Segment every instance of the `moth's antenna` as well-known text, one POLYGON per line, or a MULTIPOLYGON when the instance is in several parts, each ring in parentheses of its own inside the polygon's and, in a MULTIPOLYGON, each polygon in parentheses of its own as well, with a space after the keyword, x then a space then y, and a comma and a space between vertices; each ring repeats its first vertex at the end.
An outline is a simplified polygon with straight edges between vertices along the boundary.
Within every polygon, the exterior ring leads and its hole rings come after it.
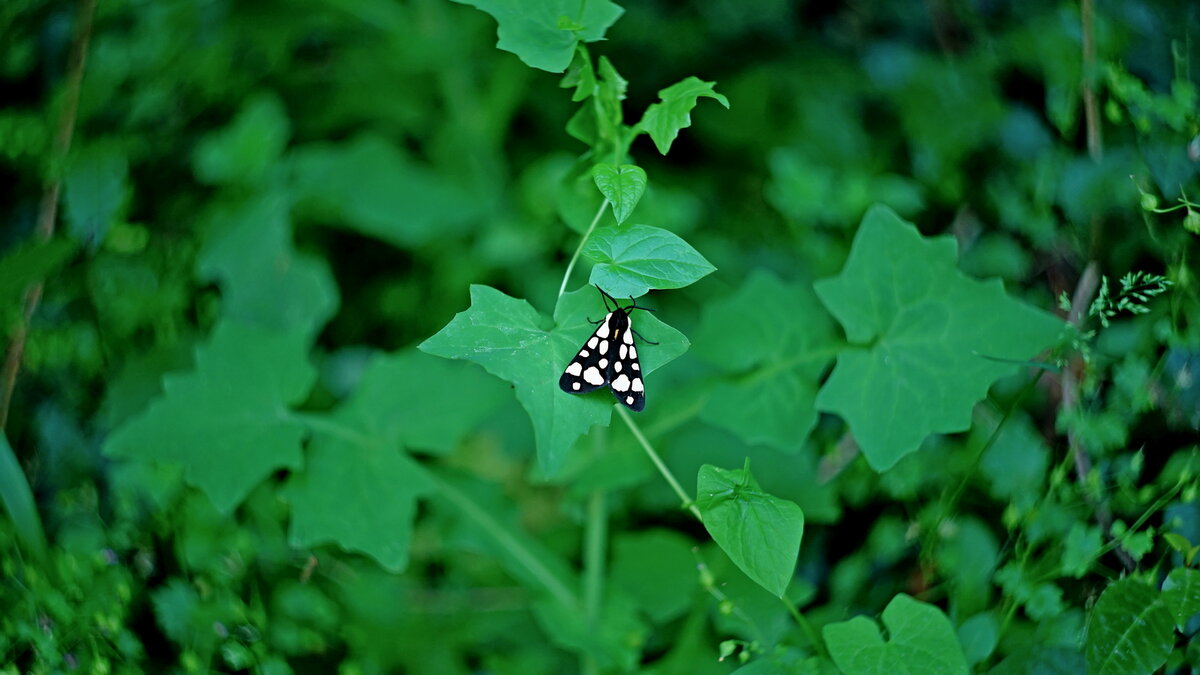
POLYGON ((645 311, 652 312, 657 311, 654 309, 641 306, 638 306, 633 296, 628 297, 630 298, 632 305, 626 310, 639 309, 645 311))
POLYGON ((605 304, 606 312, 613 311, 609 309, 609 300, 611 299, 614 305, 614 306, 618 306, 615 299, 608 294, 596 284, 595 286, 601 294, 605 304))

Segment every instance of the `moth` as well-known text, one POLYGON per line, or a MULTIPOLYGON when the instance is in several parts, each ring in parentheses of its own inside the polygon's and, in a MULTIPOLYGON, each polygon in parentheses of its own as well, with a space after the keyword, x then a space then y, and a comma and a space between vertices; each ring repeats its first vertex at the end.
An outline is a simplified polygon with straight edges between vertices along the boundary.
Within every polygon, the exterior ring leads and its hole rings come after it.
MULTIPOLYGON (((598 326, 567 366, 560 378, 560 388, 567 393, 578 394, 589 393, 607 384, 617 401, 636 412, 642 411, 645 404, 644 383, 630 313, 634 310, 655 311, 638 305, 631 296, 631 306, 621 308, 615 299, 597 286, 605 303, 606 314, 601 321, 590 321, 598 326), (608 308, 611 300, 613 308, 608 308)), ((643 343, 658 345, 642 337, 643 343)))

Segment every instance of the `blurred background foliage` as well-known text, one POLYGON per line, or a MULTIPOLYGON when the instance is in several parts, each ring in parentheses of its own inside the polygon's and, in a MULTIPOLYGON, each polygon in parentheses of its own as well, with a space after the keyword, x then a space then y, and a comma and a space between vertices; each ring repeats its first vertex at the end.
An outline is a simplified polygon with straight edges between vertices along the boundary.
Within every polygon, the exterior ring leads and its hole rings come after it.
MULTIPOLYGON (((0 660, 10 672, 571 672, 580 668, 676 673, 732 672, 740 659, 716 660, 722 639, 767 672, 787 672, 808 645, 784 608, 731 565, 678 503, 624 427, 592 432, 556 476, 537 475, 530 423, 506 385, 463 363, 447 364, 412 349, 467 306, 469 283, 487 284, 550 312, 564 267, 590 215, 569 177, 584 146, 564 131, 576 107, 558 78, 495 48, 497 23, 485 13, 441 0, 155 0, 96 2, 76 112, 70 112, 71 46, 85 23, 76 2, 5 0, 0 10, 0 324, 6 344, 19 337, 26 287, 44 278, 44 293, 29 328, 4 435, 22 470, 1 477, 10 510, 28 480, 37 513, 0 521, 0 660), (417 515, 407 558, 366 557, 287 530, 295 491, 321 491, 272 468, 233 513, 184 482, 179 465, 127 461, 100 453, 108 437, 162 394, 164 374, 204 367, 195 350, 233 365, 239 343, 206 338, 226 318, 295 338, 270 354, 305 353, 314 387, 293 405, 323 412, 342 402, 397 418, 394 440, 410 450, 443 496, 400 509, 403 523, 417 515), (593 634, 542 605, 521 554, 577 569, 590 495, 607 494, 610 551, 604 627, 593 634), (47 242, 35 232, 46 184, 62 184, 55 235, 47 242), (61 123, 76 115, 70 152, 55 151, 61 123)), ((1200 405, 1200 310, 1195 266, 1200 216, 1179 201, 1200 194, 1200 114, 1195 80, 1200 6, 1183 0, 1097 1, 1090 31, 1096 61, 1085 69, 1080 6, 1073 2, 816 3, 779 0, 632 3, 591 52, 608 57, 628 81, 627 110, 644 110, 661 88, 692 74, 716 82, 732 108, 701 107, 666 157, 644 136, 630 150, 651 181, 634 218, 681 234, 719 269, 689 289, 652 295, 660 316, 693 338, 695 349, 659 373, 642 426, 685 484, 704 463, 737 469, 747 456, 764 489, 801 506, 808 526, 789 596, 818 627, 863 612, 876 615, 901 591, 944 607, 976 670, 1082 669, 1085 616, 1109 580, 1132 568, 1163 574, 1194 563, 1187 547, 1200 542, 1195 482, 1200 405), (858 220, 882 202, 929 234, 953 234, 966 273, 1003 279, 1009 292, 1050 311, 1093 263, 1113 280, 1134 269, 1165 275, 1174 285, 1143 314, 1123 314, 1075 343, 1081 404, 1060 414, 1061 377, 1023 373, 998 383, 968 433, 934 437, 881 475, 868 467, 837 417, 821 415, 812 434, 740 429, 725 404, 745 337, 725 316, 743 282, 795 290, 841 270, 858 220), (1088 450, 1094 465, 1077 480, 1067 438, 1088 450)), ((1195 623, 1185 616, 1168 667, 1200 668, 1195 623)), ((361 512, 331 499, 320 516, 353 520, 361 512)), ((350 452, 327 438, 313 453, 350 452)))

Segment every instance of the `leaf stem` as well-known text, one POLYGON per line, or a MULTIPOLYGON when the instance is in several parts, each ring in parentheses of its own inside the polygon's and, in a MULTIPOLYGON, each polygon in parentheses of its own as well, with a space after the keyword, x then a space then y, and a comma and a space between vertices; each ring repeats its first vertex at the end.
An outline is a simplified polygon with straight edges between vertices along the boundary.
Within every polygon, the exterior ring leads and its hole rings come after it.
POLYGON ((662 460, 623 406, 617 405, 616 409, 618 414, 634 435, 658 470, 665 478, 673 490, 679 497, 682 503, 699 521, 703 522, 703 518, 693 499, 686 493, 672 473, 662 460))
POLYGON ((603 215, 605 209, 610 202, 605 198, 601 203, 597 212, 581 239, 564 273, 558 294, 558 298, 564 295, 569 278, 585 244, 594 229, 603 215))
POLYGON ((820 656, 829 657, 829 655, 826 647, 813 626, 791 601, 785 597, 779 598, 804 633, 820 656))
MULTIPOLYGON (((597 488, 589 495, 586 512, 583 569, 584 610, 591 630, 599 632, 603 610, 602 604, 606 569, 606 547, 608 530, 606 490, 597 488)), ((607 427, 599 427, 593 435, 593 455, 598 458, 602 455, 607 444, 607 427)), ((583 672, 588 675, 598 674, 600 670, 598 663, 586 650, 583 654, 583 672)))
MULTIPOLYGON (((76 122, 81 85, 97 0, 81 0, 79 4, 76 32, 72 43, 61 116, 58 121, 50 167, 52 178, 47 184, 42 196, 35 233, 38 240, 44 242, 50 240, 54 233, 62 183, 61 166, 70 149, 76 122)), ((0 430, 5 428, 31 320, 41 300, 44 282, 40 280, 29 287, 25 294, 23 312, 13 331, 0 376, 0 430)))

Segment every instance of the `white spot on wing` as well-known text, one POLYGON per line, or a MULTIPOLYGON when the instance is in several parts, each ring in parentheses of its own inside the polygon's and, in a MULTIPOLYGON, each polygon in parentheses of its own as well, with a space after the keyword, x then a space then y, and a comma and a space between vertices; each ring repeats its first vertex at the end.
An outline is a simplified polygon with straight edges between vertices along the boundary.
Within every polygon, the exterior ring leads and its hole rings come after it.
POLYGON ((629 330, 627 330, 623 339, 626 344, 633 345, 633 339, 632 328, 630 324, 629 330))
POLYGON ((617 360, 614 364, 614 370, 619 373, 622 369, 622 362, 618 361, 617 360))
POLYGON ((599 350, 598 350, 600 354, 607 354, 608 350, 609 344, 608 340, 602 340, 599 346, 599 350))
POLYGON ((599 341, 597 337, 593 335, 587 343, 587 348, 595 349, 599 341))
POLYGON ((635 361, 632 365, 633 370, 636 371, 640 371, 640 365, 636 362, 635 361))
POLYGON ((583 373, 583 379, 590 384, 597 386, 603 384, 604 380, 603 376, 597 368, 593 366, 586 369, 583 373))
POLYGON ((635 399, 633 396, 628 396, 626 400, 627 405, 633 406, 635 399))
POLYGON ((581 387, 580 383, 575 381, 572 385, 574 390, 578 391, 581 387))
POLYGON ((581 374, 582 368, 581 364, 578 362, 573 362, 566 368, 565 372, 570 375, 577 377, 581 374))
POLYGON ((620 358, 623 359, 627 358, 627 353, 628 349, 626 345, 622 344, 620 347, 619 354, 620 358))
POLYGON ((634 359, 638 358, 637 353, 636 347, 635 347, 631 345, 629 349, 630 358, 634 359))
POLYGON ((611 382, 611 386, 615 391, 624 392, 628 391, 630 387, 630 382, 628 378, 625 374, 621 374, 611 382))
POLYGON ((605 317, 602 323, 596 331, 596 336, 602 339, 609 337, 610 333, 609 324, 609 320, 613 313, 608 313, 605 317))
POLYGON ((599 361, 598 366, 602 369, 607 368, 608 364, 609 363, 607 359, 601 358, 599 361))
POLYGON ((632 381, 632 391, 636 392, 640 392, 644 391, 642 380, 639 378, 634 378, 632 381))
POLYGON ((588 350, 584 349, 579 352, 579 356, 581 357, 585 357, 589 356, 590 352, 588 350))

